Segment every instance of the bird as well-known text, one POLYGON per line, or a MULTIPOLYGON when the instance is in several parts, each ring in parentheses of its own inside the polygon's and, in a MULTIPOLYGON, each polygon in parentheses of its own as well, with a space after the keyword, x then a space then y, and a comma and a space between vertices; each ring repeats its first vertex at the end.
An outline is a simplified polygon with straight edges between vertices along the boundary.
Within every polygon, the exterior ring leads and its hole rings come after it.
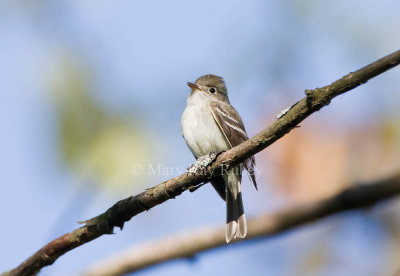
MULTIPOLYGON (((234 147, 247 140, 249 140, 243 122, 239 114, 236 110, 230 103, 226 86, 222 77, 211 74, 207 74, 198 78, 194 83, 188 82, 191 92, 187 99, 187 104, 182 115, 181 124, 181 129, 182 135, 187 145, 196 159, 211 153, 222 152, 234 147)), ((245 169, 251 181, 257 190, 257 184, 255 174, 255 158, 252 156, 235 167, 228 169, 225 174, 211 179, 211 183, 221 198, 226 201, 226 242, 228 243, 235 238, 244 238, 247 233, 247 227, 242 198, 241 188, 242 170, 245 169)))

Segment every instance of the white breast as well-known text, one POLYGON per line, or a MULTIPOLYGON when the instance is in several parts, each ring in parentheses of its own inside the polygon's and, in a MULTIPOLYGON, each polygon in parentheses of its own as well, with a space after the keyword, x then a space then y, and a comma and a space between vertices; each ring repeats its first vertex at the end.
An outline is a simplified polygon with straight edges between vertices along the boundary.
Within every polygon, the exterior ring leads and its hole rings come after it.
POLYGON ((190 104, 186 107, 182 116, 181 127, 182 133, 188 146, 196 158, 207 154, 211 152, 217 152, 224 151, 231 148, 228 142, 214 119, 210 109, 208 101, 203 101, 200 103, 194 104, 190 104))

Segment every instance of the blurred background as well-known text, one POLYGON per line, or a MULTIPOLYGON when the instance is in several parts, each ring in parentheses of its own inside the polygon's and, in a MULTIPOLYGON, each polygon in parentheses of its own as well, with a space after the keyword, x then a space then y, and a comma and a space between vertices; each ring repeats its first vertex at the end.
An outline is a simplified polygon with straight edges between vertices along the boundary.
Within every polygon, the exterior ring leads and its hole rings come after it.
MULTIPOLYGON (((180 119, 190 90, 185 83, 208 73, 224 76, 232 102, 243 118, 251 137, 275 120, 275 115, 304 96, 304 90, 323 86, 381 57, 399 49, 400 3, 394 0, 369 3, 354 0, 324 1, 308 0, 298 1, 203 1, 199 3, 188 1, 101 1, 1 0, 0 5, 0 79, 1 91, 0 112, 2 157, 0 161, 0 207, 3 225, 0 229, 0 267, 2 271, 14 267, 51 240, 78 227, 76 222, 100 214, 118 200, 135 194, 183 172, 194 160, 180 133, 180 119)), ((331 195, 353 183, 375 179, 393 174, 400 168, 400 68, 395 68, 333 101, 330 105, 303 122, 301 126, 257 156, 259 191, 255 191, 245 176, 243 185, 245 209, 249 217, 287 207, 317 200, 331 195)), ((193 260, 176 260, 141 271, 138 275, 392 275, 400 269, 400 200, 394 199, 367 210, 348 212, 266 239, 259 239, 225 247, 200 254, 193 260)), ((92 263, 133 245, 180 231, 199 227, 223 225, 225 221, 225 205, 209 184, 194 193, 186 193, 133 219, 116 235, 105 236, 65 254, 53 265, 42 270, 41 275, 70 275, 82 271, 92 263)))

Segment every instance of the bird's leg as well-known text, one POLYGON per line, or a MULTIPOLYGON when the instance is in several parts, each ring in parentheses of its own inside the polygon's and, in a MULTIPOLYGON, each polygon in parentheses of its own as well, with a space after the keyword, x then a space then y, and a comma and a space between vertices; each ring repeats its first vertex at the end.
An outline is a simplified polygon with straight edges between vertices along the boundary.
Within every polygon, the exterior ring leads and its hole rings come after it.
POLYGON ((210 152, 210 153, 199 157, 196 161, 197 162, 187 169, 187 172, 191 174, 196 174, 197 171, 203 170, 215 160, 219 153, 217 152, 210 152))

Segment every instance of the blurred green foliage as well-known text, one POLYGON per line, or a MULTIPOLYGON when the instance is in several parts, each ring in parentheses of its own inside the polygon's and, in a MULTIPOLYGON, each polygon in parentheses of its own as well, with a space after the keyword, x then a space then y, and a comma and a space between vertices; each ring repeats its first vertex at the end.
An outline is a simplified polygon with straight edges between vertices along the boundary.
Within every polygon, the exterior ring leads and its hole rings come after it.
POLYGON ((95 185, 124 191, 133 185, 139 185, 147 175, 131 173, 131 166, 145 166, 151 159, 150 145, 146 136, 138 123, 133 121, 128 115, 113 114, 94 100, 93 93, 95 93, 91 87, 89 70, 67 59, 63 59, 55 65, 57 69, 53 71, 53 77, 51 83, 51 90, 58 116, 60 150, 62 159, 71 170, 95 185))

